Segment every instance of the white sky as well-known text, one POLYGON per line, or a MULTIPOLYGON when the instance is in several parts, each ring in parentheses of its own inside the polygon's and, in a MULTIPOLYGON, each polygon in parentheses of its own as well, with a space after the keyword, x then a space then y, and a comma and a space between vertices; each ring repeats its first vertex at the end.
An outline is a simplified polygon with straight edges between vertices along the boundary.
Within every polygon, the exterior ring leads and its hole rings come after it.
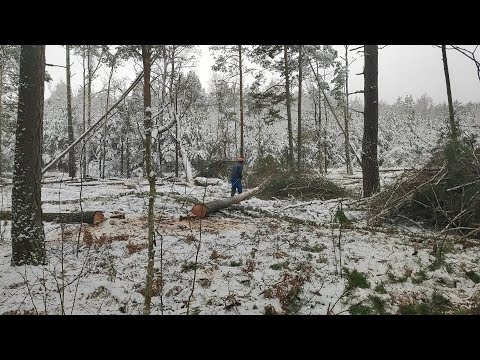
MULTIPOLYGON (((437 103, 447 101, 441 49, 428 45, 390 45, 379 51, 379 99, 392 104, 399 96, 403 97, 410 94, 416 99, 426 93, 437 103)), ((474 63, 463 55, 453 51, 447 52, 451 82, 453 98, 462 102, 475 101, 480 101, 480 84, 474 63)), ((198 73, 203 86, 207 88, 211 77, 211 66, 213 62, 208 53, 208 45, 201 45, 202 51, 202 57, 199 62, 198 73)), ((349 86, 350 92, 363 89, 363 76, 354 75, 363 71, 363 59, 359 59, 352 64, 350 75, 349 86)), ((65 65, 65 49, 58 45, 46 45, 46 62, 52 64, 65 65)), ((51 88, 61 79, 65 80, 65 68, 47 67, 47 70, 54 79, 54 83, 47 85, 46 96, 49 96, 51 88)), ((74 89, 80 84, 81 65, 75 57, 73 57, 74 65, 72 73, 74 89)), ((335 46, 342 57, 345 53, 341 46, 335 46)), ((351 60, 355 55, 351 52, 351 60)))

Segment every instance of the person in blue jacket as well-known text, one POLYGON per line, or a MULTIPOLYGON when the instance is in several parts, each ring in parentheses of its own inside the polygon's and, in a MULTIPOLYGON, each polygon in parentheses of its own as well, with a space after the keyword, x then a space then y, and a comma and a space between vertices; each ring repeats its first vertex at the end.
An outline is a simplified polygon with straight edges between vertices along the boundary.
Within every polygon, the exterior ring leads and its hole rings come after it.
POLYGON ((233 167, 231 171, 230 177, 230 181, 232 185, 231 190, 231 196, 232 198, 235 194, 238 189, 238 194, 242 194, 242 182, 243 170, 244 158, 240 156, 237 160, 237 162, 233 167))

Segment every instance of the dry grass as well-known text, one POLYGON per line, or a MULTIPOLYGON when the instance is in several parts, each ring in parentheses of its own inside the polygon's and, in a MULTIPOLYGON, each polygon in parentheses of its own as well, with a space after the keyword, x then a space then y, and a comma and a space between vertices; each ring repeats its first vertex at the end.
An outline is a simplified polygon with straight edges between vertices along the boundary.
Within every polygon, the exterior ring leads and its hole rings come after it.
POLYGON ((100 247, 106 244, 111 243, 114 241, 125 241, 129 239, 130 235, 126 234, 108 235, 103 233, 98 237, 91 232, 89 228, 85 227, 83 230, 83 243, 88 247, 94 246, 96 247, 100 247))
POLYGON ((303 276, 286 272, 282 276, 281 281, 264 291, 265 298, 276 298, 280 301, 281 306, 285 313, 290 313, 295 312, 296 307, 298 304, 298 297, 301 291, 301 288, 306 280, 303 276))
POLYGON ((127 251, 129 255, 139 252, 147 248, 147 244, 143 243, 144 244, 136 244, 131 241, 129 241, 126 246, 127 251))

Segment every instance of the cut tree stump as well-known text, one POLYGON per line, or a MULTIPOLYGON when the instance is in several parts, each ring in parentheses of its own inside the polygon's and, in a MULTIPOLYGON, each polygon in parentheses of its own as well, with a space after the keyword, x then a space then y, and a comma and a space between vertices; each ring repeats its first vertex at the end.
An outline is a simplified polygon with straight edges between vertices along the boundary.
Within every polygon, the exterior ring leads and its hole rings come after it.
MULTIPOLYGON (((72 213, 43 213, 42 216, 43 221, 48 222, 78 223, 82 222, 89 224, 96 225, 106 220, 102 211, 85 211, 82 218, 82 213, 78 212, 72 213)), ((11 211, 0 211, 0 220, 12 220, 12 215, 11 211)))

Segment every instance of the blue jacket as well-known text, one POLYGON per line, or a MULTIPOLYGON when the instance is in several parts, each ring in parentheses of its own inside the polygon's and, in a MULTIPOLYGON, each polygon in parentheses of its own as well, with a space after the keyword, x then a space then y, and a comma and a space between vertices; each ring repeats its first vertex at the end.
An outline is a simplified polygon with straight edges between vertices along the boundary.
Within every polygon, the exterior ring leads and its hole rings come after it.
POLYGON ((231 171, 230 178, 230 180, 232 183, 236 181, 237 180, 242 180, 243 165, 240 163, 236 163, 233 167, 231 171))

